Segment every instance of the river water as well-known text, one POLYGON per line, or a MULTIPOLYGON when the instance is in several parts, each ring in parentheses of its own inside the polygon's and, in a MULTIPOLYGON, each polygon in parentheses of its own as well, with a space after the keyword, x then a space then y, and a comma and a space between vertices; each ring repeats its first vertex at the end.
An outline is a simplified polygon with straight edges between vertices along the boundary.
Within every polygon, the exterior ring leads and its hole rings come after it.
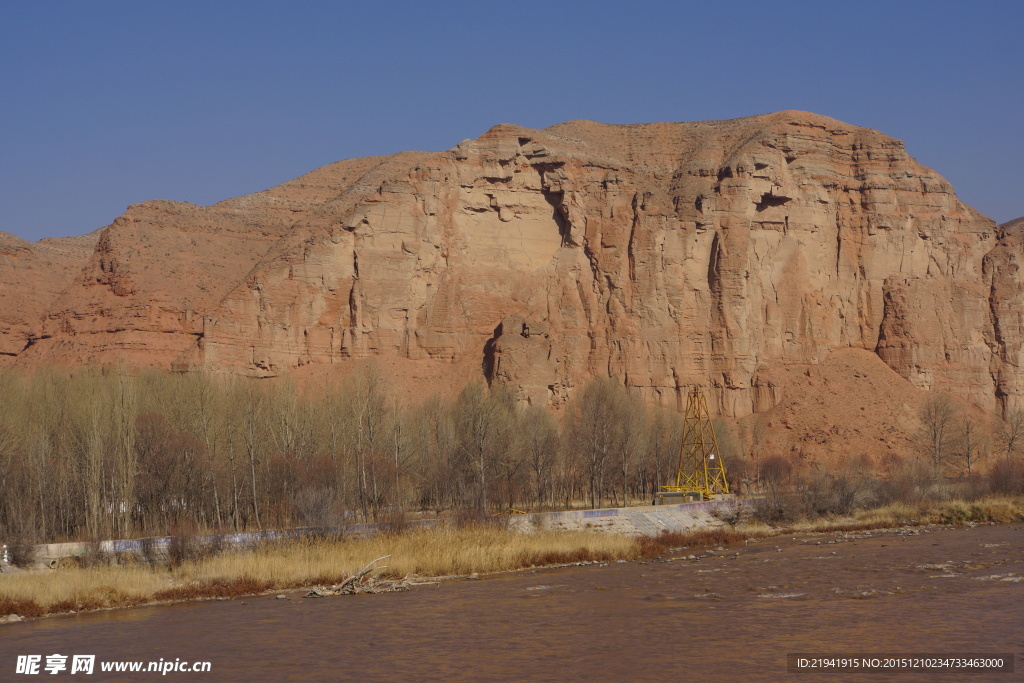
POLYGON ((32 680, 15 674, 18 655, 95 654, 95 675, 41 674, 51 680, 156 680, 159 673, 103 674, 98 662, 120 660, 210 661, 211 673, 168 674, 166 680, 550 681, 781 680, 1020 680, 1024 667, 1024 525, 967 528, 810 535, 767 539, 700 554, 706 556, 688 560, 689 552, 650 561, 540 570, 420 586, 406 593, 304 599, 292 591, 285 600, 270 596, 79 614, 0 626, 0 680, 32 680), (1016 673, 787 673, 787 653, 926 654, 1016 654, 1016 673))

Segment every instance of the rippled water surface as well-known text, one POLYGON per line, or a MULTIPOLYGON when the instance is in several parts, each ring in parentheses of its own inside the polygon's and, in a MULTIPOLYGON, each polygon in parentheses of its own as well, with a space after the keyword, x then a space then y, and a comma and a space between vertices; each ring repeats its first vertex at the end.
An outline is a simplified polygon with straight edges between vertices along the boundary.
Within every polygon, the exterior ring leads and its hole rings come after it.
MULTIPOLYGON (((827 679, 813 674, 786 673, 787 652, 908 653, 1017 653, 1017 674, 842 674, 839 680, 1010 680, 1024 677, 1024 527, 1011 525, 929 530, 908 534, 865 532, 766 539, 688 559, 688 553, 645 562, 542 570, 423 586, 407 593, 304 599, 292 592, 286 601, 271 596, 113 611, 38 620, 0 627, 0 680, 32 679, 14 675, 16 654, 96 654, 98 660, 209 660, 213 673, 189 675, 192 680, 444 680, 598 681, 827 679)), ((102 674, 70 676, 66 673, 45 679, 102 679, 102 674)), ((116 680, 155 680, 159 674, 143 673, 116 680)))

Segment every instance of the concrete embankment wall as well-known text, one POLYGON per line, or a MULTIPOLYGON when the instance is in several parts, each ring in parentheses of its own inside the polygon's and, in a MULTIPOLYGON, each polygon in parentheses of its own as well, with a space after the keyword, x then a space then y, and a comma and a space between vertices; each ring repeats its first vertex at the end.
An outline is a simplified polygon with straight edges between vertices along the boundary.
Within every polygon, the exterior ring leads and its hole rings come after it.
MULTIPOLYGON (((692 503, 653 506, 533 513, 504 517, 511 529, 528 533, 540 530, 590 530, 631 535, 656 535, 664 531, 681 531, 724 524, 715 515, 717 510, 744 503, 736 500, 729 499, 692 503)), ((225 534, 195 537, 200 544, 236 549, 254 546, 264 542, 332 533, 341 533, 348 536, 366 536, 391 528, 386 524, 359 524, 341 528, 319 529, 311 528, 225 534)), ((173 540, 168 537, 102 541, 97 547, 101 553, 113 555, 124 553, 143 559, 148 556, 158 560, 166 560, 173 540)), ((38 563, 45 564, 94 552, 95 546, 82 542, 46 544, 36 546, 35 558, 38 563)), ((406 523, 407 528, 432 526, 444 520, 421 520, 406 523)))
POLYGON ((743 503, 732 500, 715 500, 697 503, 589 510, 581 510, 517 515, 510 518, 510 526, 521 531, 539 530, 594 530, 638 536, 643 535, 656 535, 664 531, 681 531, 704 527, 719 526, 724 523, 715 516, 716 511, 743 503))
MULTIPOLYGON (((175 539, 171 537, 154 537, 142 539, 100 541, 98 545, 85 542, 43 544, 35 546, 34 556, 36 563, 45 564, 65 558, 81 556, 97 551, 106 555, 130 554, 142 559, 166 560, 170 553, 171 546, 175 539)), ((360 537, 375 534, 392 526, 387 524, 356 524, 343 527, 321 528, 299 528, 295 529, 232 533, 197 536, 190 539, 199 545, 227 549, 242 549, 259 545, 263 543, 299 538, 337 534, 360 537)), ((433 526, 437 520, 406 521, 404 527, 420 527, 433 526)))

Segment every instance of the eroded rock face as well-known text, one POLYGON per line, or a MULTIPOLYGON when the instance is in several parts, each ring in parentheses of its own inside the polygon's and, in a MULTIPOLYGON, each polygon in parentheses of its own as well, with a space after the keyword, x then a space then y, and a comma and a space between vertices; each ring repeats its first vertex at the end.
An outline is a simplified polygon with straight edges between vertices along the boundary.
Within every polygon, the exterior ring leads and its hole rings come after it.
POLYGON ((71 284, 91 254, 99 238, 99 232, 79 237, 42 240, 36 243, 31 243, 9 234, 0 232, 0 367, 10 364, 28 348, 38 335, 39 323, 58 294, 71 284))
POLYGON ((990 363, 991 372, 995 385, 995 394, 1000 406, 1005 412, 1024 409, 1024 374, 1021 370, 1024 365, 1024 273, 1020 270, 1024 259, 1024 218, 1020 218, 1000 226, 997 232, 998 243, 985 257, 983 263, 984 286, 988 290, 991 325, 985 329, 985 341, 992 352, 990 363))
POLYGON ((540 131, 503 124, 444 153, 413 153, 338 163, 268 191, 205 208, 162 202, 139 205, 108 228, 78 282, 51 307, 42 328, 50 343, 34 343, 19 362, 39 362, 74 348, 84 361, 130 351, 154 364, 270 376, 303 365, 388 355, 433 365, 477 359, 490 381, 512 384, 526 401, 558 407, 589 376, 609 374, 623 379, 653 402, 681 403, 690 383, 707 386, 719 413, 740 417, 778 403, 770 369, 779 365, 821 363, 833 350, 850 347, 874 353, 918 388, 944 388, 989 409, 1015 402, 1020 393, 1020 240, 959 201, 946 180, 909 157, 900 142, 875 131, 797 111, 729 121, 615 126, 577 120, 540 131))
POLYGON ((66 277, 48 293, 45 309, 20 316, 32 330, 32 344, 17 356, 18 365, 109 363, 122 358, 135 365, 169 368, 174 359, 196 347, 204 329, 204 318, 217 308, 222 298, 273 248, 281 242, 294 221, 333 198, 346 183, 350 183, 381 160, 371 158, 336 163, 264 192, 232 199, 209 207, 159 200, 131 206, 126 213, 94 237, 66 277))
POLYGON ((208 324, 199 360, 207 367, 231 367, 273 373, 296 365, 384 354, 443 361, 478 354, 493 380, 512 383, 532 402, 558 405, 583 378, 611 373, 658 401, 677 402, 692 382, 711 386, 720 412, 740 417, 775 401, 757 369, 779 363, 816 363, 837 347, 876 349, 885 362, 918 386, 948 385, 975 400, 992 404, 995 394, 985 333, 989 309, 980 263, 996 241, 992 223, 958 201, 947 182, 909 157, 900 143, 879 133, 804 113, 786 112, 736 121, 628 126, 574 122, 539 131, 505 125, 440 155, 421 157, 405 169, 392 168, 367 191, 293 228, 299 246, 257 270, 227 298, 208 324))

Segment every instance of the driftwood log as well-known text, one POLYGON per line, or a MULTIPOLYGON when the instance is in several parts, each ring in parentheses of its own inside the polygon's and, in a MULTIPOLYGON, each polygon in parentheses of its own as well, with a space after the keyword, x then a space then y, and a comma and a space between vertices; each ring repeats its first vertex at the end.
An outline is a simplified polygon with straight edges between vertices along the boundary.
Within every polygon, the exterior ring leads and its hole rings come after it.
POLYGON ((354 575, 346 577, 341 583, 327 587, 315 586, 304 596, 309 598, 324 597, 339 595, 349 595, 359 593, 373 593, 405 591, 409 589, 410 583, 407 577, 400 580, 378 580, 377 575, 382 571, 387 569, 387 565, 373 566, 378 562, 388 559, 391 555, 378 558, 369 563, 354 575))

